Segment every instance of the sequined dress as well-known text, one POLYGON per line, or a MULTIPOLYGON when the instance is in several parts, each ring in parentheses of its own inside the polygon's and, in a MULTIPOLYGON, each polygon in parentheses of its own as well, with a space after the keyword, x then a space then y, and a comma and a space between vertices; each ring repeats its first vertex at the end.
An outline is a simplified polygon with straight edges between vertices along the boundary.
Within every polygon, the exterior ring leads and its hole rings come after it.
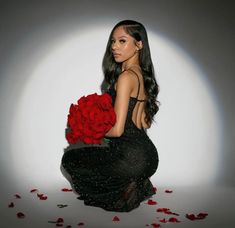
MULTIPOLYGON (((138 100, 140 82, 137 75, 139 83, 137 97, 130 97, 127 117, 123 134, 119 137, 106 137, 110 142, 99 145, 71 145, 66 148, 61 163, 61 167, 66 173, 75 192, 79 194, 78 199, 83 200, 85 205, 99 207, 107 211, 128 212, 138 207, 140 203, 152 197, 155 193, 153 186, 149 178, 156 172, 159 160, 157 150, 144 128, 141 129, 136 126, 132 120, 132 112, 137 102, 143 100, 138 100)), ((116 92, 112 84, 108 91, 112 97, 112 101, 114 106, 116 92)))

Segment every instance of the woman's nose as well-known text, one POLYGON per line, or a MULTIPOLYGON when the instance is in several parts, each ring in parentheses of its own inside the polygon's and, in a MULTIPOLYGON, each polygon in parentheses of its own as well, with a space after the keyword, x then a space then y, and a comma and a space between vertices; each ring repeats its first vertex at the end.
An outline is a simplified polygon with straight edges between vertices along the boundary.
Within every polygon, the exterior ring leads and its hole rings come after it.
POLYGON ((117 49, 117 45, 118 44, 114 43, 112 45, 112 50, 116 50, 117 49))

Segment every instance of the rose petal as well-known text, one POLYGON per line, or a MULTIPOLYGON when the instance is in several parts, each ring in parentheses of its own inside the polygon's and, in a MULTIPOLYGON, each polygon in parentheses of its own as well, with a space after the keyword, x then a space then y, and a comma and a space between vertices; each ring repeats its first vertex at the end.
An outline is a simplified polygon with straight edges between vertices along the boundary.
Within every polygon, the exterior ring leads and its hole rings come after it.
POLYGON ((156 193, 157 192, 157 188, 155 187, 153 187, 154 192, 156 193))
POLYGON ((30 192, 33 193, 38 191, 38 189, 31 189, 30 192))
POLYGON ((43 200, 47 200, 48 197, 46 196, 42 196, 38 199, 43 200))
POLYGON ((120 221, 119 217, 118 216, 114 216, 112 220, 113 221, 120 221))
POLYGON ((186 218, 190 219, 191 220, 195 220, 196 218, 197 217, 193 214, 186 214, 186 218))
POLYGON ((169 211, 169 209, 165 208, 159 208, 155 210, 157 211, 155 212, 161 212, 167 214, 169 211))
POLYGON ((152 223, 151 225, 155 228, 157 228, 161 226, 160 224, 156 223, 152 223))
POLYGON ((18 194, 13 195, 18 199, 20 199, 22 197, 18 194))
POLYGON ((57 207, 62 208, 67 207, 69 205, 62 204, 58 204, 57 207))
POLYGON ((25 214, 21 212, 18 212, 17 215, 18 218, 25 218, 25 214))
POLYGON ((172 193, 174 191, 170 190, 165 190, 165 193, 172 193))
POLYGON ((209 214, 207 213, 200 213, 196 216, 195 214, 186 214, 186 218, 190 219, 191 220, 198 220, 203 219, 209 214))
POLYGON ((178 215, 180 214, 176 213, 171 212, 172 215, 180 216, 178 215))
POLYGON ((48 197, 43 194, 41 194, 37 193, 38 198, 41 200, 47 200, 48 197))
POLYGON ((74 190, 66 188, 62 188, 61 191, 66 192, 72 192, 74 190))
POLYGON ((174 222, 172 223, 178 222, 176 223, 180 222, 177 218, 171 217, 171 219, 170 217, 168 221, 170 222, 174 222))
POLYGON ((9 208, 13 208, 14 207, 14 203, 12 201, 8 206, 9 208))
POLYGON ((64 219, 60 217, 55 221, 58 223, 63 223, 64 221, 64 219))
POLYGON ((171 212, 169 208, 159 208, 155 210, 158 212, 162 212, 166 214, 172 214, 178 216, 180 215, 177 213, 175 213, 171 212))
POLYGON ((156 205, 158 203, 155 201, 150 199, 150 200, 147 201, 147 204, 150 205, 156 205))
POLYGON ((165 212, 171 210, 168 208, 159 208, 155 210, 158 212, 165 212))
POLYGON ((81 222, 76 225, 81 226, 86 225, 82 222, 81 222))
POLYGON ((200 213, 197 215, 197 219, 204 219, 207 215, 208 217, 208 213, 200 213))
POLYGON ((164 219, 159 220, 160 222, 165 223, 168 221, 164 218, 164 219))
POLYGON ((170 211, 164 211, 165 214, 172 214, 172 212, 170 211))

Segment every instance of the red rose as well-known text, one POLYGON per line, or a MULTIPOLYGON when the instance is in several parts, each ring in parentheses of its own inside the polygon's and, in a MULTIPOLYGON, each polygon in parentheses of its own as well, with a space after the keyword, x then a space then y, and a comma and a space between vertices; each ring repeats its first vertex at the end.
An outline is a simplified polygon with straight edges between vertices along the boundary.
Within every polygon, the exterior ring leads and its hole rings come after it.
POLYGON ((105 95, 100 99, 100 105, 102 109, 106 110, 110 109, 110 106, 112 106, 112 101, 110 96, 108 95, 110 94, 105 93, 107 94, 103 94, 105 95))
POLYGON ((66 134, 66 139, 70 144, 74 144, 80 140, 86 144, 100 144, 106 132, 112 128, 116 121, 116 115, 113 108, 112 104, 112 100, 111 96, 107 93, 101 94, 103 95, 98 95, 95 93, 87 96, 82 96, 77 102, 77 104, 71 104, 70 106, 68 118, 67 123, 69 130, 66 134))

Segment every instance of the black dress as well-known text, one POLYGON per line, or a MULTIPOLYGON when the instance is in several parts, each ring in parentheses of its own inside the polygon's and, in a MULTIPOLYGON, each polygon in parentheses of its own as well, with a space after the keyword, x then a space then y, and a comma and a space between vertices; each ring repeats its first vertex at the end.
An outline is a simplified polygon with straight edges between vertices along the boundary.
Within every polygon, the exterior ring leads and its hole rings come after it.
MULTIPOLYGON (((69 176, 70 183, 76 192, 80 195, 77 199, 85 200, 83 204, 102 208, 107 211, 128 212, 139 206, 141 202, 151 197, 155 194, 153 186, 149 178, 156 172, 158 165, 158 153, 156 148, 146 133, 145 129, 139 129, 132 120, 132 112, 137 102, 143 100, 138 100, 140 81, 139 84, 137 97, 130 97, 127 117, 123 134, 119 137, 104 137, 108 139, 108 143, 92 145, 79 144, 75 145, 71 145, 66 148, 62 160, 61 167, 69 176)), ((112 84, 108 91, 112 98, 113 106, 115 101, 116 92, 112 84)))

